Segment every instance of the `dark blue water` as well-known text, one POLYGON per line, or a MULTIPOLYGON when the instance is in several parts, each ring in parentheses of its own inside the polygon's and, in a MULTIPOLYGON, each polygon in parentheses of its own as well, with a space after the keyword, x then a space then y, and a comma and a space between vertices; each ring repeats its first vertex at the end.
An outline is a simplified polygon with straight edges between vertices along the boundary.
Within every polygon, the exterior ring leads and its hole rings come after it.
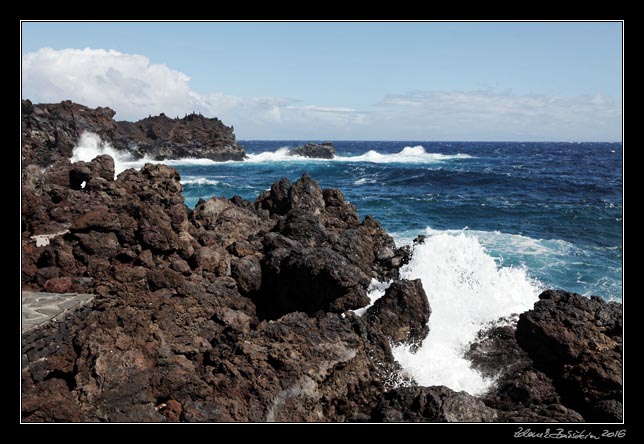
POLYGON ((192 207, 200 197, 239 195, 251 200, 282 176, 295 181, 306 171, 324 187, 340 187, 348 200, 355 204, 361 216, 372 215, 401 243, 407 243, 418 234, 459 233, 475 236, 500 266, 524 267, 543 287, 557 287, 585 294, 597 294, 608 299, 622 299, 622 143, 390 142, 334 142, 338 155, 334 160, 310 160, 288 157, 280 148, 297 146, 307 141, 242 141, 251 157, 247 162, 176 161, 172 163, 181 173, 187 204, 192 207))

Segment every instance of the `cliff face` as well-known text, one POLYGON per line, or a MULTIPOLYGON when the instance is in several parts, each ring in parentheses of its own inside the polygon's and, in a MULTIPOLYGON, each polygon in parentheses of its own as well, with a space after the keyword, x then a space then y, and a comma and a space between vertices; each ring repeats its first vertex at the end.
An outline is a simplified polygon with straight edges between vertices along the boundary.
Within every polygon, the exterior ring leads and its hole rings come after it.
POLYGON ((217 118, 206 118, 200 115, 192 114, 180 119, 171 119, 163 114, 133 122, 117 122, 112 119, 115 113, 112 109, 103 107, 94 109, 68 101, 55 104, 33 104, 28 100, 22 100, 22 157, 23 167, 33 163, 45 168, 61 158, 71 158, 73 149, 83 131, 90 131, 97 134, 105 141, 109 142, 118 150, 127 151, 135 158, 148 157, 156 160, 175 159, 188 157, 201 158, 208 158, 216 161, 241 160, 245 159, 245 151, 236 141, 233 128, 225 125, 217 118))

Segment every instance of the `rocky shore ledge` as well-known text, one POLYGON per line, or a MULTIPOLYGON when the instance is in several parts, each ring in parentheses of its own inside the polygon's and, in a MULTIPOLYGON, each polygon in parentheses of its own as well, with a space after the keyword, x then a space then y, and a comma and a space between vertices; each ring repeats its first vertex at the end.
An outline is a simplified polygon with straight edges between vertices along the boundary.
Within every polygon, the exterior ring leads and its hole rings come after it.
MULTIPOLYGON (((108 156, 74 164, 59 158, 49 169, 41 170, 36 149, 22 176, 22 285, 24 290, 95 295, 90 304, 56 322, 23 334, 22 413, 23 421, 484 421, 620 421, 622 413, 622 305, 559 291, 545 291, 532 310, 520 315, 517 322, 484 331, 466 354, 476 368, 498 380, 489 393, 476 397, 444 387, 421 387, 402 377, 390 349, 392 343, 418 343, 426 337, 431 311, 421 282, 399 279, 398 269, 410 259, 410 249, 396 247, 392 238, 369 215, 361 221, 355 208, 338 189, 322 189, 308 174, 293 183, 283 178, 252 202, 238 198, 210 198, 189 209, 184 203, 178 171, 161 164, 123 171, 114 181, 114 161, 108 156), (372 279, 393 281, 384 296, 359 317, 352 310, 368 305, 367 289, 372 279)), ((58 145, 68 136, 58 131, 58 145)))

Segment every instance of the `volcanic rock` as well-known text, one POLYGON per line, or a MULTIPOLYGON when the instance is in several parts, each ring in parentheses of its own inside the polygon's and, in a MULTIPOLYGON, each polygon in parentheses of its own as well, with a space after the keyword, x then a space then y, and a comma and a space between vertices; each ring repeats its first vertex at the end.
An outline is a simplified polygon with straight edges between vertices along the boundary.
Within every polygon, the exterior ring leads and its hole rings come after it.
MULTIPOLYGON (((58 160, 71 158, 73 149, 85 131, 95 134, 118 150, 126 153, 135 158, 147 157, 157 160, 187 158, 208 158, 216 161, 243 160, 246 156, 243 147, 237 144, 232 127, 225 126, 218 118, 207 118, 199 114, 191 114, 181 118, 169 118, 162 113, 158 116, 145 118, 137 122, 113 121, 115 111, 109 108, 101 107, 94 109, 69 101, 64 101, 57 104, 34 104, 27 100, 22 100, 22 162, 23 168, 32 163, 44 168, 58 160)), ((73 173, 75 182, 82 178, 73 173)), ((112 179, 105 172, 101 177, 112 179)))
POLYGON ((622 381, 622 322, 621 305, 613 302, 606 302, 597 296, 589 298, 573 293, 550 290, 541 294, 533 309, 521 315, 517 324, 516 338, 519 344, 534 361, 534 366, 552 379, 564 404, 581 413, 587 421, 600 422, 621 421, 622 381))
POLYGON ((416 350, 429 331, 428 323, 431 312, 429 304, 420 279, 414 280, 402 280, 393 282, 388 288, 383 296, 376 301, 367 311, 364 316, 367 321, 378 328, 395 343, 410 343, 416 350))
POLYGON ((385 393, 372 415, 376 421, 387 422, 491 422, 497 418, 497 412, 485 406, 483 402, 465 392, 456 392, 444 386, 417 387, 402 387, 385 393))
POLYGON ((289 155, 295 155, 310 158, 332 159, 336 156, 336 152, 332 142, 324 142, 319 144, 313 143, 308 143, 302 146, 293 149, 289 151, 289 155))

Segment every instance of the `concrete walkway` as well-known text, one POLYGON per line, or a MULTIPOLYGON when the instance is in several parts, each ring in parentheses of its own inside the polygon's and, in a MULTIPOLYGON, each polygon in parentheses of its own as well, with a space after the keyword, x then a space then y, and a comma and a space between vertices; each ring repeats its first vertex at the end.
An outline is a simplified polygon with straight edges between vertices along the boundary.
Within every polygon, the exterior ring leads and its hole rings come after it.
POLYGON ((68 311, 77 309, 89 304, 94 299, 94 295, 90 294, 68 293, 60 294, 56 293, 34 292, 22 291, 22 332, 25 333, 31 331, 37 327, 57 318, 62 319, 63 315, 68 311))

